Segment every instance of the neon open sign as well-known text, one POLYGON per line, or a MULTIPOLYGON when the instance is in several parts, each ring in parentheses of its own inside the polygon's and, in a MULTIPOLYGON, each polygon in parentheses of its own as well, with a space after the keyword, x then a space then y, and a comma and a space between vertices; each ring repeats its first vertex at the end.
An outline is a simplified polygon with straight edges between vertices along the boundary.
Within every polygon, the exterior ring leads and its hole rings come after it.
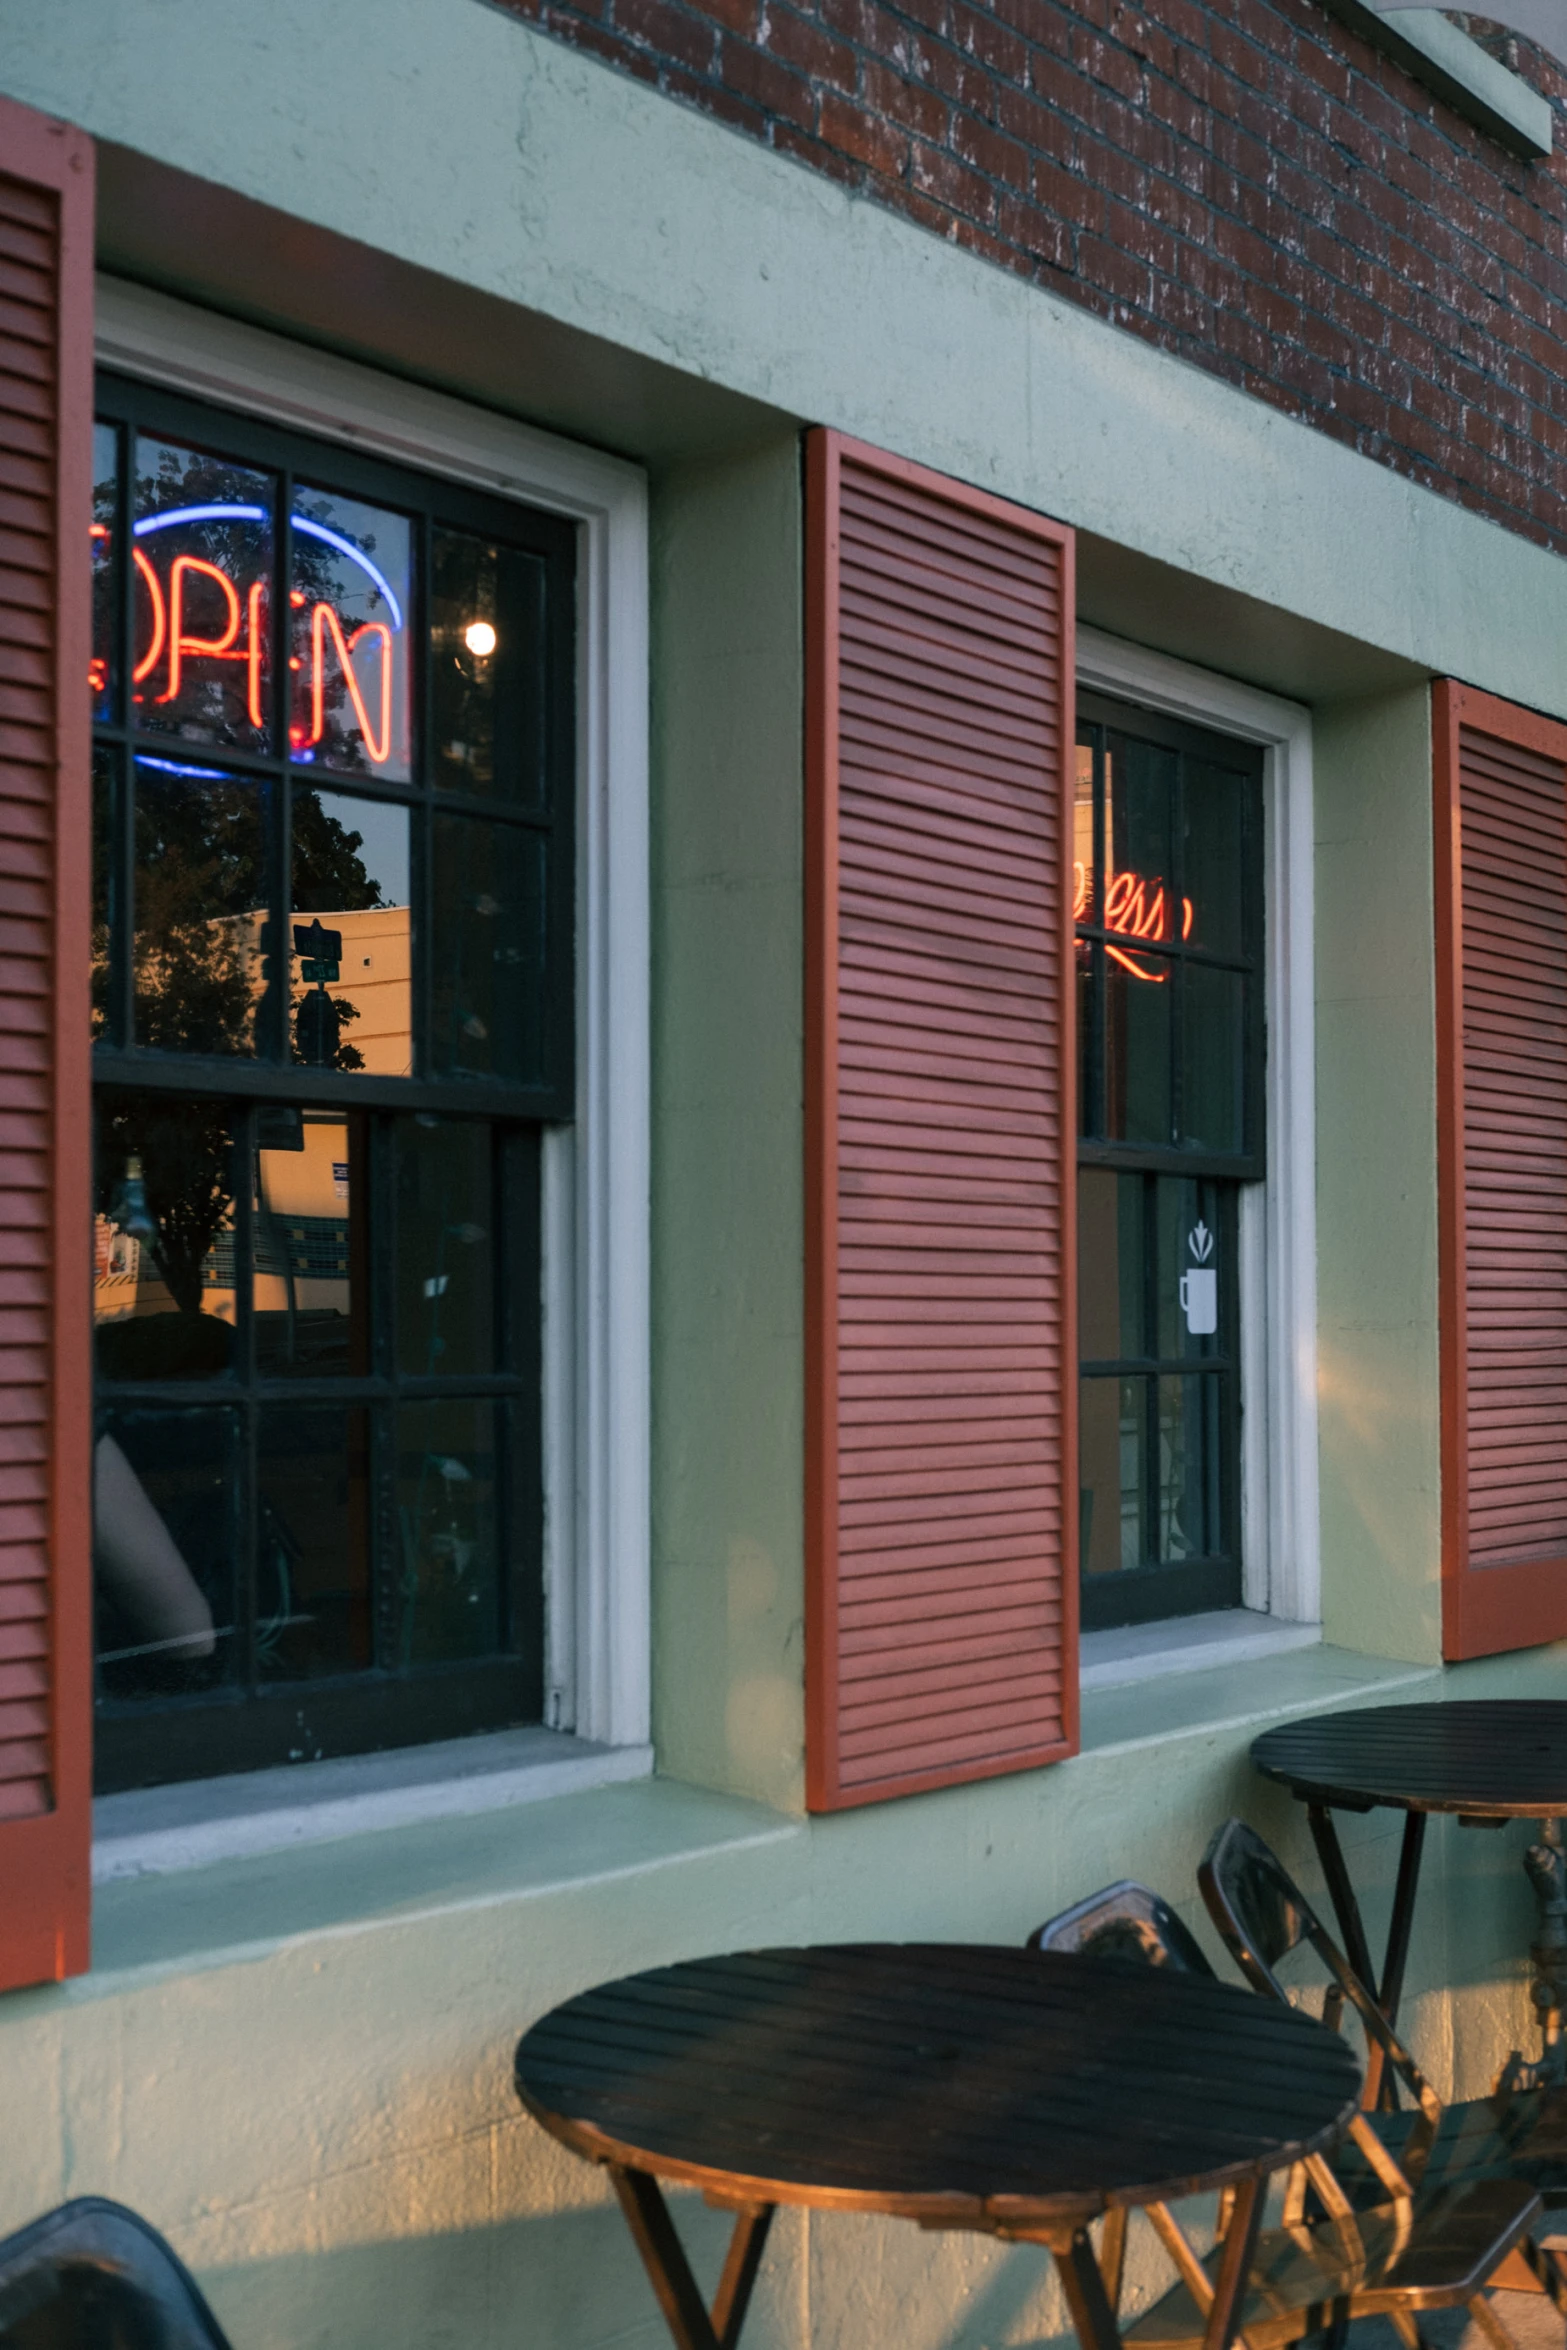
MULTIPOLYGON (((161 533, 205 525, 267 525, 271 515, 261 504, 222 500, 178 506, 135 521, 131 554, 138 586, 131 699, 153 711, 178 705, 192 683, 213 676, 214 668, 241 681, 245 716, 259 732, 266 724, 263 695, 270 654, 269 564, 248 579, 206 553, 178 552, 163 566, 156 560, 161 533)), ((297 512, 290 516, 291 530, 357 567, 387 614, 346 628, 334 602, 293 589, 290 600, 303 625, 296 626, 288 665, 297 682, 289 740, 296 754, 309 758, 327 733, 330 701, 345 697, 368 765, 385 766, 394 754, 394 637, 404 630, 403 606, 391 582, 363 546, 316 517, 297 512)), ((108 683, 102 654, 93 660, 91 685, 101 695, 108 683)), ((94 541, 108 542, 108 528, 97 522, 90 527, 94 541)))
MULTIPOLYGON (((1164 942, 1175 935, 1163 879, 1149 880, 1128 868, 1111 874, 1106 887, 1103 921, 1106 930, 1135 941, 1164 942)), ((1133 954, 1107 941, 1104 953, 1138 980, 1161 984, 1168 978, 1166 966, 1149 968, 1133 954)), ((1082 922, 1089 912, 1091 893, 1091 870, 1081 861, 1074 862, 1074 921, 1082 922)), ((1194 916, 1191 899, 1182 897, 1180 939, 1190 938, 1194 916)))

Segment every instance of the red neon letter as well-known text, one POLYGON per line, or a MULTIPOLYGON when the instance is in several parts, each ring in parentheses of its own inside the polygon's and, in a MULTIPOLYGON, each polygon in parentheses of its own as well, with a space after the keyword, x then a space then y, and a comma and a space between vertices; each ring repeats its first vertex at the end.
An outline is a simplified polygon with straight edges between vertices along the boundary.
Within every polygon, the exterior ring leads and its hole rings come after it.
POLYGON ((140 683, 152 672, 161 655, 166 637, 166 610, 161 585, 149 559, 139 547, 133 547, 133 559, 138 572, 146 586, 151 600, 153 624, 150 647, 133 670, 133 682, 140 683))
POLYGON ((216 565, 197 557, 182 555, 175 558, 171 568, 169 681, 167 691, 158 698, 161 703, 175 700, 180 692, 182 661, 187 654, 200 658, 246 658, 245 653, 233 651, 241 626, 241 610, 238 592, 226 573, 216 565), (183 622, 184 582, 191 572, 214 581, 222 591, 227 613, 226 627, 220 639, 205 639, 185 634, 183 622))
POLYGON ((330 605, 318 601, 312 612, 312 744, 320 741, 324 732, 324 634, 329 630, 370 763, 383 764, 390 754, 392 710, 392 648, 390 628, 382 622, 366 622, 345 641, 338 617, 330 605), (380 641, 380 734, 375 734, 359 684, 353 656, 366 637, 380 641))

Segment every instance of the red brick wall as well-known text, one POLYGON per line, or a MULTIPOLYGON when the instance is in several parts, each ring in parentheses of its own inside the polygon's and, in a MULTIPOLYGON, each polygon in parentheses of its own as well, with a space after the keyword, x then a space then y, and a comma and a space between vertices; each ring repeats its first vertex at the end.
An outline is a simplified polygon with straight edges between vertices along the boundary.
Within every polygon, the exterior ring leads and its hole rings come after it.
MULTIPOLYGON (((1537 540, 1567 550, 1567 158, 1519 162, 1310 0, 1153 0, 1145 10, 1105 0, 502 0, 544 28, 946 237, 1172 351, 1425 484, 1537 540)), ((1522 43, 1524 76, 1561 105, 1567 77, 1522 43)))

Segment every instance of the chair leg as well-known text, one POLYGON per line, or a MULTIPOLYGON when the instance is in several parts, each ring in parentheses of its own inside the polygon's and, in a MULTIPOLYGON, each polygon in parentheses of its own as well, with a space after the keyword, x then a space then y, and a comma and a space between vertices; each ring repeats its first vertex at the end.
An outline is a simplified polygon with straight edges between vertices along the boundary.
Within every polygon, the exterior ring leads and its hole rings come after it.
POLYGON ((1506 2265, 1511 2266, 1513 2258, 1522 2263, 1529 2273, 1535 2289, 1549 2295, 1558 2313, 1567 2316, 1567 2271, 1564 2267, 1562 2255, 1538 2243, 1531 2237, 1526 2237, 1506 2265))
POLYGON ((1486 2293, 1476 2295, 1467 2305, 1470 2314, 1483 2334, 1493 2346, 1493 2350, 1517 2350, 1513 2336, 1486 2293))

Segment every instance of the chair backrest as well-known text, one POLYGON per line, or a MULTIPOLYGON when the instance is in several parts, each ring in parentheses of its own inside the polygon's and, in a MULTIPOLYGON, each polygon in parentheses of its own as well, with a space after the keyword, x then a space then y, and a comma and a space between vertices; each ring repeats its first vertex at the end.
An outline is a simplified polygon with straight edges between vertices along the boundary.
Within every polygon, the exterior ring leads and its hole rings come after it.
POLYGON ((1084 1899, 1036 1928, 1027 1941, 1027 1948, 1084 1953, 1098 1957, 1125 1957, 1211 1977, 1214 1971, 1197 1942, 1173 1909, 1153 1891, 1131 1880, 1122 1880, 1084 1899))
POLYGON ((1429 2121, 1440 2117, 1441 2106, 1411 2055, 1394 2034, 1370 1990, 1348 1963, 1283 1865, 1259 1835, 1239 1819, 1230 1818, 1214 1833, 1198 1871, 1199 1887, 1215 1927, 1252 1987, 1288 2005, 1288 1995, 1274 1970, 1282 1959, 1301 1944, 1309 1945, 1328 1972, 1331 1985, 1356 2010, 1370 2042, 1409 2089, 1429 2121))
POLYGON ((0 2242, 0 2344, 7 2350, 231 2350, 228 2343, 193 2279, 165 2240, 133 2211, 100 2197, 83 2197, 67 2202, 0 2242))

